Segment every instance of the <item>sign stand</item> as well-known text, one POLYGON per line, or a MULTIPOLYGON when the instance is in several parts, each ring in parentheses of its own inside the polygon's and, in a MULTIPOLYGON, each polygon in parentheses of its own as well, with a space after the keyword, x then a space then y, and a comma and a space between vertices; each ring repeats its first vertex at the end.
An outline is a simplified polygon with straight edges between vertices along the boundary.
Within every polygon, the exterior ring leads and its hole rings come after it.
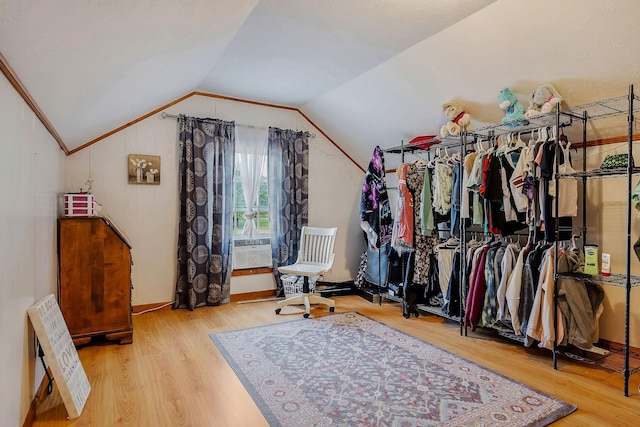
POLYGON ((54 378, 56 382, 70 419, 79 417, 89 395, 91 388, 55 296, 50 294, 28 309, 28 314, 54 378))

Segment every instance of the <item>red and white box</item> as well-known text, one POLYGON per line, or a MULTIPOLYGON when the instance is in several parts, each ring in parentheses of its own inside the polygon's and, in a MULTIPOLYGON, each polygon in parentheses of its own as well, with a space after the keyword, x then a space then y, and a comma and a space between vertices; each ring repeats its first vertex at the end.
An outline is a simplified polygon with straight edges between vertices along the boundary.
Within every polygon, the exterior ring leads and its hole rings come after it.
POLYGON ((91 194, 64 194, 64 216, 95 216, 95 205, 94 196, 91 194))

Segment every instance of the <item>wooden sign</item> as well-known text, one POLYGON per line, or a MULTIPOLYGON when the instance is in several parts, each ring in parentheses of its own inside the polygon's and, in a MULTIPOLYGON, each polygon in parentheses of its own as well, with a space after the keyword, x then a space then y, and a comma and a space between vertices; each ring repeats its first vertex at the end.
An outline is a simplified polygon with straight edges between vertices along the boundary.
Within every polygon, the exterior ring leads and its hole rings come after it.
POLYGON ((50 294, 28 309, 28 314, 46 358, 47 363, 56 382, 70 419, 79 417, 89 395, 91 388, 55 296, 50 294))

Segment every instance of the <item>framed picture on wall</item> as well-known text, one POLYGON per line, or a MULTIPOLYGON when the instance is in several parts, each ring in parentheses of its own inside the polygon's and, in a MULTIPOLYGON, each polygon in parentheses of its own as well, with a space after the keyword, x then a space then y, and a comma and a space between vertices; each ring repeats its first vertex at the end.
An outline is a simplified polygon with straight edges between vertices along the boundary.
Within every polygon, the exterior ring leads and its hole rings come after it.
POLYGON ((128 182, 131 184, 142 184, 159 185, 161 177, 161 169, 160 156, 135 154, 128 154, 128 182))

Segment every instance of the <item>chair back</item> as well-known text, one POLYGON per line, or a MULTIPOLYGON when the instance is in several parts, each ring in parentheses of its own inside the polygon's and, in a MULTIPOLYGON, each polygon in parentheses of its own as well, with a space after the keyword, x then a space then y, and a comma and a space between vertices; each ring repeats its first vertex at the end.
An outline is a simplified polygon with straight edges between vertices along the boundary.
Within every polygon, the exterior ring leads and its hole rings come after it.
POLYGON ((324 228, 303 226, 301 233, 301 238, 297 264, 310 264, 326 266, 327 270, 331 267, 334 259, 334 249, 335 239, 337 232, 337 228, 324 228))

